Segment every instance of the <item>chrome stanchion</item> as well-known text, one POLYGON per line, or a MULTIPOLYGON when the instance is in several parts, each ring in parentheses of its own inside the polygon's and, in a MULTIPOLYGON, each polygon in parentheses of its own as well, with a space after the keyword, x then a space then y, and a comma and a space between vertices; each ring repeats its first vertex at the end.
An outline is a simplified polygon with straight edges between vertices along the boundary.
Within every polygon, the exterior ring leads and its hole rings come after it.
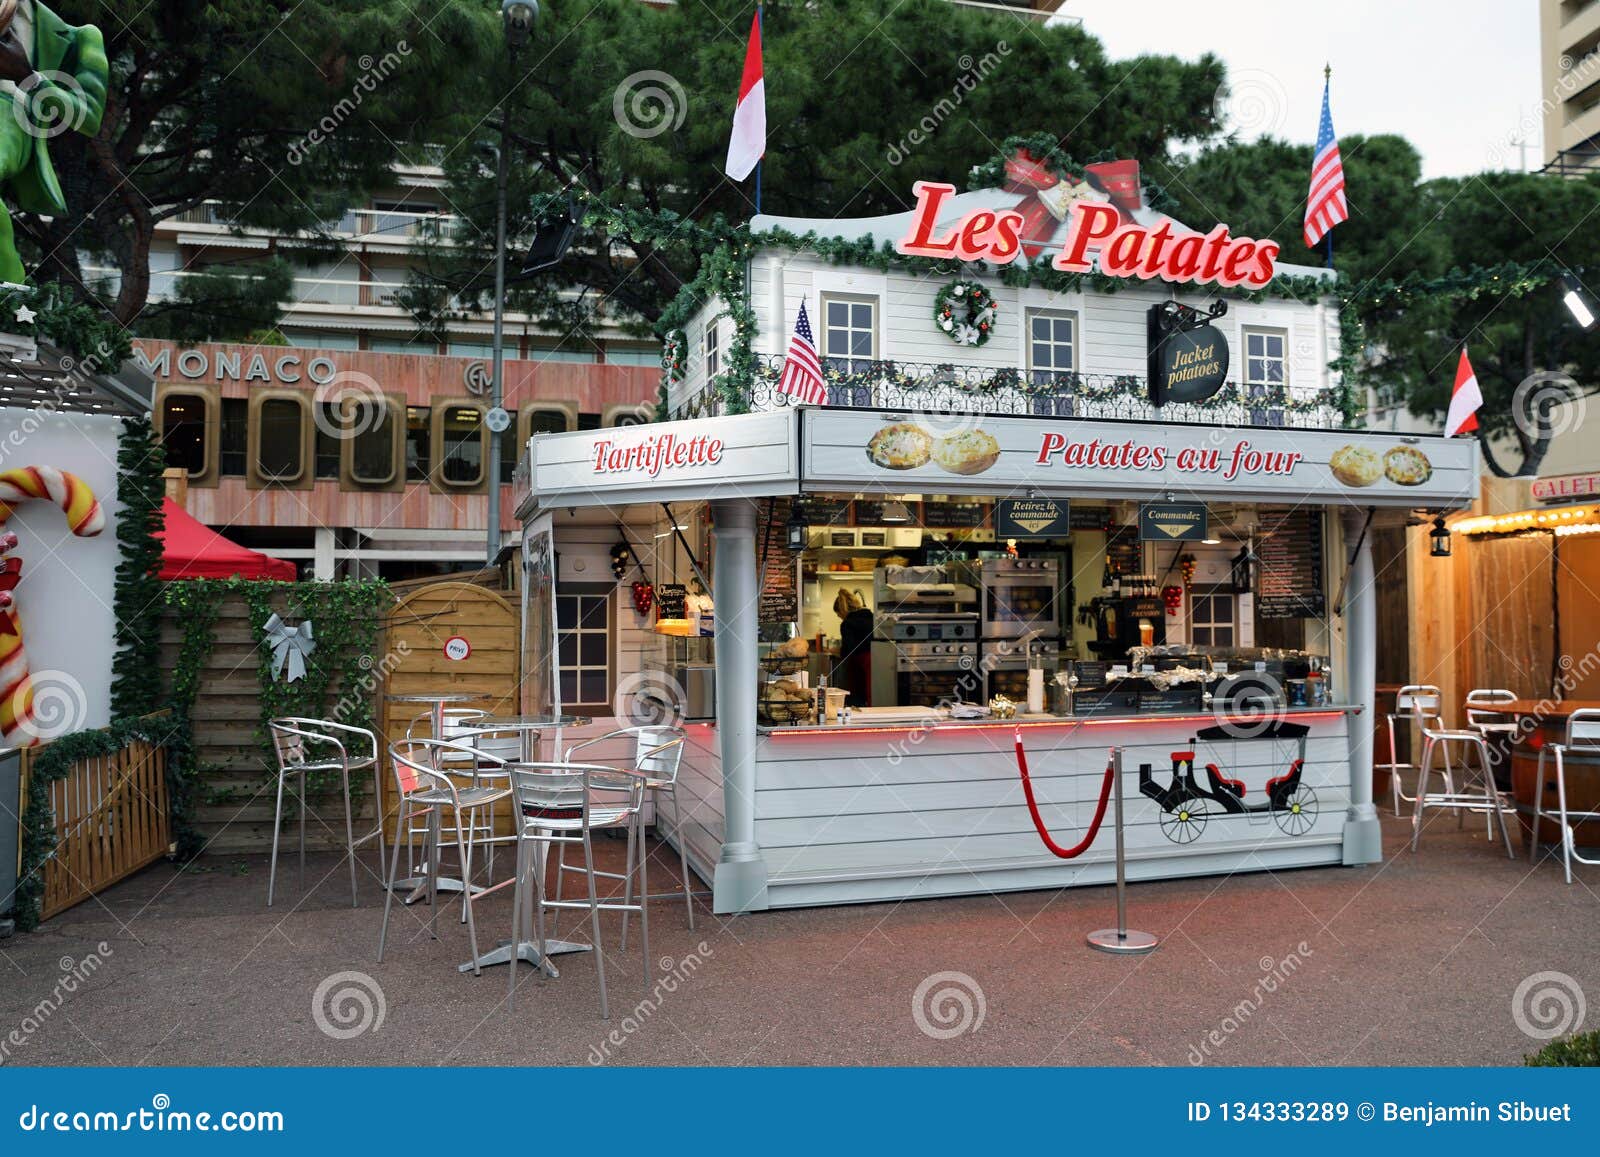
POLYGON ((1127 929, 1124 830, 1122 747, 1111 748, 1111 759, 1113 770, 1117 927, 1113 929, 1102 929, 1090 933, 1087 938, 1088 944, 1095 949, 1112 954, 1144 954, 1153 951, 1160 943, 1154 935, 1139 931, 1127 929))

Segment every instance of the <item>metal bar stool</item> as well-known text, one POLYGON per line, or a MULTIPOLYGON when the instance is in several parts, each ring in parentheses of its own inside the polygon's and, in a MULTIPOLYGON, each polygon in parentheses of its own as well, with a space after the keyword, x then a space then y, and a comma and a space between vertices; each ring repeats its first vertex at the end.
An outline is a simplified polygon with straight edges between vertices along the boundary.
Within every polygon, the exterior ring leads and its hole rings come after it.
POLYGON ((1474 689, 1468 693, 1466 700, 1466 714, 1469 727, 1487 735, 1498 733, 1503 734, 1515 734, 1518 730, 1518 721, 1504 712, 1504 706, 1514 702, 1518 698, 1513 691, 1502 689, 1474 689))
POLYGON ((436 939, 437 901, 441 836, 448 811, 460 863, 464 921, 468 926, 475 974, 481 973, 473 907, 476 896, 471 882, 473 842, 469 834, 477 829, 471 810, 488 807, 510 795, 510 789, 474 783, 458 788, 450 774, 436 770, 441 758, 466 751, 471 757, 497 763, 492 757, 436 739, 415 739, 393 744, 389 750, 399 797, 397 836, 391 858, 377 960, 382 963, 399 867, 399 850, 404 834, 415 829, 414 819, 426 816, 426 893, 432 911, 428 923, 429 934, 436 939))
MULTIPOLYGON (((582 749, 609 741, 631 740, 634 748, 630 770, 645 776, 645 789, 655 797, 659 809, 664 800, 671 804, 671 825, 678 848, 682 889, 689 929, 695 928, 691 877, 686 858, 686 841, 682 825, 682 814, 675 791, 686 735, 682 728, 635 726, 616 730, 570 747, 565 755, 569 762, 582 749)), ((643 813, 642 807, 635 821, 636 832, 630 834, 630 841, 637 840, 640 848, 644 848, 643 813)), ((627 945, 629 918, 624 912, 620 945, 625 949, 627 945)), ((632 877, 625 884, 625 900, 632 900, 632 877)), ((558 875, 556 898, 560 897, 561 883, 558 875)), ((563 858, 559 866, 562 871, 567 870, 563 858)), ((646 900, 653 898, 640 891, 646 900)))
MULTIPOLYGON (((1415 803, 1414 797, 1403 796, 1400 769, 1413 770, 1419 765, 1398 761, 1396 729, 1397 721, 1409 729, 1413 724, 1424 725, 1430 720, 1442 727, 1442 693, 1438 687, 1430 685, 1407 685, 1401 687, 1396 697, 1395 709, 1386 716, 1390 759, 1388 763, 1375 763, 1375 770, 1388 770, 1390 774, 1395 818, 1400 817, 1400 803, 1415 803)), ((1447 786, 1451 777, 1447 752, 1446 769, 1447 786)))
POLYGON ((1454 730, 1423 725, 1424 742, 1414 804, 1411 851, 1416 852, 1426 808, 1446 808, 1454 810, 1463 818, 1466 812, 1491 813, 1498 822, 1508 858, 1515 858, 1505 818, 1502 794, 1495 785, 1489 752, 1483 734, 1474 730, 1454 730), (1461 764, 1463 780, 1459 790, 1446 772, 1444 793, 1430 793, 1427 789, 1432 770, 1433 752, 1438 749, 1444 752, 1447 760, 1450 744, 1459 744, 1463 747, 1461 764), (1472 749, 1478 752, 1482 792, 1470 790, 1471 765, 1466 753, 1472 749))
POLYGON ((384 856, 380 785, 376 735, 370 730, 331 721, 297 717, 282 717, 268 721, 278 767, 267 907, 273 906, 285 783, 295 778, 299 808, 299 871, 303 887, 305 864, 305 846, 308 806, 307 776, 313 773, 339 771, 344 807, 346 849, 350 868, 352 907, 358 906, 356 856, 357 848, 374 839, 378 842, 380 871, 384 856), (372 773, 376 818, 375 829, 355 837, 350 792, 350 773, 369 769, 372 773), (364 741, 355 753, 350 750, 358 739, 364 741))
POLYGON ((1587 858, 1576 852, 1573 820, 1600 820, 1600 812, 1590 811, 1572 812, 1568 810, 1565 779, 1565 756, 1570 749, 1600 749, 1600 710, 1582 709, 1573 712, 1568 719, 1565 740, 1558 744, 1546 744, 1540 749, 1537 767, 1532 830, 1530 836, 1530 862, 1536 860, 1539 847, 1539 825, 1545 812, 1542 806, 1545 788, 1546 752, 1553 756, 1565 877, 1568 884, 1572 882, 1572 860, 1589 865, 1600 865, 1600 860, 1587 858))
MULTIPOLYGON (((644 987, 649 993, 653 974, 649 949, 647 904, 599 898, 596 878, 631 879, 636 866, 644 892, 648 876, 641 842, 637 867, 633 861, 635 844, 631 837, 636 817, 642 809, 646 779, 640 774, 602 765, 553 762, 507 764, 516 806, 518 849, 513 906, 512 945, 522 943, 524 906, 533 910, 541 968, 546 957, 545 909, 585 909, 590 913, 591 934, 598 978, 602 1019, 610 1019, 599 914, 604 911, 638 912, 641 916, 644 987), (545 898, 545 867, 549 844, 581 844, 588 899, 573 901, 545 898), (628 860, 623 873, 605 873, 594 868, 592 832, 607 829, 629 830, 628 860)), ((514 954, 509 962, 508 1007, 514 1007, 518 959, 514 954)))

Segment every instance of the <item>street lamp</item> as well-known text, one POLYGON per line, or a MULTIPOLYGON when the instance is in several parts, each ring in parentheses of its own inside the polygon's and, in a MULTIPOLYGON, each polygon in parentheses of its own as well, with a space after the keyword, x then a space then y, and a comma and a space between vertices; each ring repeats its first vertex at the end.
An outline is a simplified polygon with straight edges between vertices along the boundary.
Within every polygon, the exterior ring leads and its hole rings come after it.
POLYGON ((514 50, 525 46, 531 38, 533 27, 539 12, 537 3, 532 0, 502 0, 501 11, 505 34, 508 46, 514 50))
POLYGON ((1570 272, 1562 275, 1563 301, 1580 327, 1587 330, 1595 325, 1596 317, 1582 291, 1581 283, 1570 272))
MULTIPOLYGON (((503 408, 503 392, 505 268, 507 237, 507 159, 509 148, 509 115, 503 99, 499 107, 501 127, 496 169, 496 222, 491 409, 496 418, 490 425, 487 526, 487 566, 495 565, 501 545, 501 432, 506 426, 503 408)), ((539 10, 536 0, 502 0, 501 9, 504 34, 511 61, 511 75, 515 77, 517 52, 529 42, 539 10)))

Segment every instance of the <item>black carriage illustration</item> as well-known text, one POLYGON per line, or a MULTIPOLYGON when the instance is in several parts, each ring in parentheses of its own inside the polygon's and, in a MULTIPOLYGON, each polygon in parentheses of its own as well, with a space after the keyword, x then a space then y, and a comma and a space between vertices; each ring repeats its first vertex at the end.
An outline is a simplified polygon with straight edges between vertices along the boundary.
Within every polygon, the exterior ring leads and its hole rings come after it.
POLYGON ((1265 822, 1268 817, 1287 835, 1302 836, 1314 826, 1318 810, 1316 791, 1303 781, 1308 726, 1280 720, 1254 725, 1242 733, 1238 727, 1217 726, 1203 729, 1190 739, 1189 750, 1171 752, 1172 774, 1169 784, 1158 785, 1152 765, 1139 765, 1139 791, 1161 807, 1160 824, 1163 833, 1172 843, 1189 844, 1199 838, 1212 818, 1243 815, 1253 822, 1265 822), (1237 771, 1219 765, 1225 761, 1234 765, 1267 766, 1281 770, 1258 788, 1249 787, 1237 771), (1217 751, 1203 762, 1205 785, 1195 776, 1202 743, 1217 751), (1268 758, 1240 760, 1241 750, 1268 758))

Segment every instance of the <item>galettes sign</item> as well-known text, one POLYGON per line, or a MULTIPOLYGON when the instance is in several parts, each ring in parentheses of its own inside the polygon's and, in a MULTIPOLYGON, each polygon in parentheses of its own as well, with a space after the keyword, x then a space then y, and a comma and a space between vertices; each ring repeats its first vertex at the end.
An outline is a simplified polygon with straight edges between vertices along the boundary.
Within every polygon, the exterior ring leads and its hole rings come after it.
MULTIPOLYGON (((1168 221, 1153 227, 1124 222, 1115 205, 1081 200, 1073 204, 1066 242, 1052 260, 1053 267, 1070 272, 1089 272, 1094 268, 1088 256, 1091 247, 1097 248, 1097 268, 1106 275, 1182 283, 1261 287, 1271 281, 1280 246, 1274 242, 1232 236, 1227 226, 1219 224, 1207 234, 1185 231, 1168 221)), ((1022 251, 1023 214, 1016 210, 976 210, 943 232, 937 228, 942 206, 956 191, 952 184, 918 181, 913 188, 917 199, 910 232, 894 245, 900 254, 1005 265, 1015 261, 1022 251)))

